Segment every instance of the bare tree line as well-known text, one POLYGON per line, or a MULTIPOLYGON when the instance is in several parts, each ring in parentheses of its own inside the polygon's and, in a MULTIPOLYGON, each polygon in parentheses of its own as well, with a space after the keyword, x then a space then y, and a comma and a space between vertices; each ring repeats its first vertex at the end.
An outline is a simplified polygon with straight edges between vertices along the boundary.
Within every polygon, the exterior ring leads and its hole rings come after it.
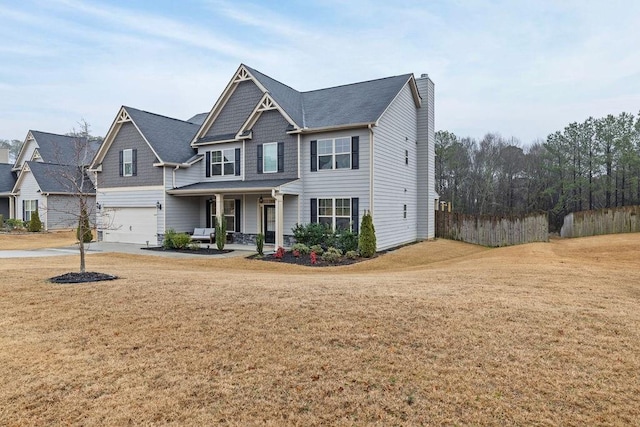
POLYGON ((455 211, 471 214, 509 215, 544 211, 549 213, 551 231, 558 231, 566 214, 577 211, 640 204, 640 118, 627 113, 595 119, 591 117, 581 123, 571 123, 563 129, 548 136, 546 142, 538 141, 524 148, 516 138, 505 138, 495 133, 486 134, 480 141, 470 138, 461 138, 447 131, 437 131, 436 136, 436 188, 441 200, 452 202, 455 211))

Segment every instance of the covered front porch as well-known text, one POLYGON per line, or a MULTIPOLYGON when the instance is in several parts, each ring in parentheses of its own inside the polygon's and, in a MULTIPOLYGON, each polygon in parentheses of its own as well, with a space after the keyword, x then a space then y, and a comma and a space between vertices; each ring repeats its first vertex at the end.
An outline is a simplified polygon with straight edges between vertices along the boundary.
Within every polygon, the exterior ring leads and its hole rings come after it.
POLYGON ((255 245, 258 234, 264 235, 266 245, 289 247, 293 244, 291 229, 300 219, 299 180, 280 180, 202 182, 168 190, 166 203, 170 207, 165 214, 165 229, 173 228, 177 231, 192 232, 194 228, 200 227, 213 228, 218 221, 224 220, 227 228, 227 242, 236 245, 255 245))

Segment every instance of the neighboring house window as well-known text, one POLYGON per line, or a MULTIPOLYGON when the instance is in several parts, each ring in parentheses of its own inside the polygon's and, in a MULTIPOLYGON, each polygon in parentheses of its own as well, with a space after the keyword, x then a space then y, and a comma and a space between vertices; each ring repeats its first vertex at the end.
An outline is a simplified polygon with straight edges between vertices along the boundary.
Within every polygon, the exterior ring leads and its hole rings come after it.
POLYGON ((257 174, 268 173, 284 172, 284 142, 272 142, 274 143, 257 144, 257 174))
POLYGON ((38 209, 38 201, 36 200, 24 200, 23 203, 23 220, 26 221, 30 221, 31 219, 32 213, 37 211, 38 209))
POLYGON ((119 175, 127 177, 130 176, 137 176, 137 149, 126 149, 119 152, 119 161, 120 165, 119 169, 119 175))
POLYGON ((311 171, 343 169, 359 169, 359 137, 344 137, 332 139, 311 140, 311 171))
POLYGON ((405 164, 408 165, 409 163, 409 154, 408 150, 405 150, 405 164))
MULTIPOLYGON (((239 231, 239 206, 237 206, 239 202, 234 199, 227 199, 223 201, 224 208, 223 206, 224 211, 223 215, 225 219, 226 229, 227 232, 234 232, 239 231)), ((211 203, 211 224, 215 224, 216 218, 217 217, 216 210, 216 203, 214 199, 211 203)))
POLYGON ((278 171, 278 162, 277 153, 278 143, 268 143, 263 145, 263 173, 273 173, 278 171))
POLYGON ((350 228, 351 216, 351 198, 327 198, 325 199, 318 199, 318 222, 330 226, 333 230, 348 229, 350 228))
POLYGON ((406 219, 407 217, 407 206, 405 203, 403 206, 403 218, 406 219))
POLYGON ((232 149, 217 150, 206 152, 206 177, 217 176, 227 176, 231 175, 240 176, 240 148, 232 149))

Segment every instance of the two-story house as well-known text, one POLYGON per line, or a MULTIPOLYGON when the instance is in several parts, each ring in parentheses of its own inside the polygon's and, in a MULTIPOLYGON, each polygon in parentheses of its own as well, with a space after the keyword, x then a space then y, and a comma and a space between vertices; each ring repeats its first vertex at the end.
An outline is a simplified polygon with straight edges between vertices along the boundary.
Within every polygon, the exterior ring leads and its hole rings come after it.
POLYGON ((105 213, 101 233, 104 240, 155 244, 169 227, 179 231, 189 231, 196 227, 212 227, 217 218, 226 220, 227 231, 237 243, 253 244, 258 233, 264 234, 267 243, 288 247, 293 241, 291 229, 298 223, 321 222, 337 229, 350 227, 357 232, 363 213, 370 210, 375 224, 379 250, 434 237, 434 111, 433 82, 425 75, 418 79, 409 74, 306 92, 299 92, 245 65, 241 64, 209 113, 181 121, 122 106, 91 166, 97 176, 97 202, 105 213))
POLYGON ((30 221, 32 213, 37 211, 43 224, 44 230, 67 229, 76 227, 80 213, 80 198, 87 203, 88 213, 93 220, 93 208, 95 204, 95 191, 91 175, 87 174, 87 169, 100 145, 100 141, 88 141, 83 137, 61 135, 33 130, 29 131, 13 166, 12 171, 18 175, 10 195, 10 216, 14 218, 30 221))

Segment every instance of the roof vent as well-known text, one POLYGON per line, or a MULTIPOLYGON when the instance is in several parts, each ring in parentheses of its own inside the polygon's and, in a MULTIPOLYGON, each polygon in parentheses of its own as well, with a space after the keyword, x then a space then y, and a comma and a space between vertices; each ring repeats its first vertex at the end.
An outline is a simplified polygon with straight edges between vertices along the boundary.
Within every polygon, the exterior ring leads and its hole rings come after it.
POLYGON ((422 75, 421 73, 421 78, 427 78, 429 77, 428 74, 424 73, 422 75))

